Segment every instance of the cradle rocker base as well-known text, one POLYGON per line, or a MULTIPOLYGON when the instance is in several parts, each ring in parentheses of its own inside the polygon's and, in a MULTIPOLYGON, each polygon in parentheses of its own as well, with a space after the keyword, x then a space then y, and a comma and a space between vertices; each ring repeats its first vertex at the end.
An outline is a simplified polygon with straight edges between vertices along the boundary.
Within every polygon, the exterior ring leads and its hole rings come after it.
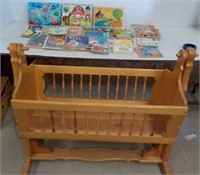
POLYGON ((31 163, 31 161, 52 160, 75 160, 91 162, 95 162, 118 161, 126 161, 128 162, 133 161, 141 163, 157 163, 162 165, 163 173, 166 174, 171 174, 171 170, 168 164, 169 163, 164 161, 163 162, 162 157, 164 153, 165 155, 164 148, 167 145, 159 145, 157 144, 153 146, 150 150, 119 150, 100 148, 81 148, 77 149, 69 148, 50 148, 43 145, 37 140, 24 139, 26 150, 28 150, 29 154, 30 155, 26 156, 22 171, 22 174, 28 174, 30 169, 31 163))

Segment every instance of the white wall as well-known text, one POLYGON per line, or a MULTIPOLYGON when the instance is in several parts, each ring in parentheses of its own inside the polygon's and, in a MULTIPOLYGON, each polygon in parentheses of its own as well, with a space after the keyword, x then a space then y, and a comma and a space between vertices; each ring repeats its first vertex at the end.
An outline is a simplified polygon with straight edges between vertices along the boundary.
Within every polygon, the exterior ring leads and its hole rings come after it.
POLYGON ((0 32, 2 32, 5 27, 11 22, 13 18, 12 14, 11 9, 10 1, 6 0, 0 0, 0 32))
MULTIPOLYGON (((30 0, 37 2, 56 2, 79 3, 90 3, 96 6, 102 6, 125 7, 125 25, 136 24, 147 24, 178 26, 190 26, 197 25, 198 21, 198 13, 200 9, 200 0, 83 0, 30 0)), ((0 4, 4 1, 3 12, 1 16, 3 15, 5 20, 2 25, 6 25, 11 18, 18 21, 27 21, 27 4, 28 0, 4 0, 0 0, 0 4)))

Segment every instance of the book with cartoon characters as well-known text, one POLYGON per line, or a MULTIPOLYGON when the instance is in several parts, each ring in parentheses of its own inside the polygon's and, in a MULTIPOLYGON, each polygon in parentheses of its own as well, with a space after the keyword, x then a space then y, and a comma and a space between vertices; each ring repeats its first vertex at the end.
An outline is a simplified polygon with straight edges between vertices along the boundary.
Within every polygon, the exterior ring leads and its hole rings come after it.
POLYGON ((29 39, 26 45, 26 47, 35 48, 42 48, 47 37, 47 35, 42 34, 37 36, 36 36, 29 39))
POLYGON ((93 20, 93 6, 90 4, 73 4, 63 3, 61 6, 61 24, 63 25, 77 27, 90 27, 94 24, 92 24, 93 20))
POLYGON ((56 3, 38 2, 28 2, 28 21, 29 25, 60 25, 61 19, 61 5, 60 3, 56 3))
POLYGON ((63 47, 65 40, 65 36, 63 35, 49 35, 46 39, 46 40, 43 47, 45 49, 63 49, 63 47))
POLYGON ((163 56, 158 48, 159 47, 155 47, 141 46, 137 46, 139 47, 135 47, 135 50, 139 57, 143 58, 147 57, 148 58, 152 58, 156 57, 155 58, 159 57, 163 57, 163 56))
POLYGON ((124 26, 124 9, 120 7, 121 8, 107 7, 94 7, 93 16, 93 26, 96 27, 108 27, 119 28, 123 28, 124 26))
POLYGON ((63 48, 67 50, 72 50, 87 51, 88 49, 88 37, 84 36, 66 36, 65 41, 63 48))

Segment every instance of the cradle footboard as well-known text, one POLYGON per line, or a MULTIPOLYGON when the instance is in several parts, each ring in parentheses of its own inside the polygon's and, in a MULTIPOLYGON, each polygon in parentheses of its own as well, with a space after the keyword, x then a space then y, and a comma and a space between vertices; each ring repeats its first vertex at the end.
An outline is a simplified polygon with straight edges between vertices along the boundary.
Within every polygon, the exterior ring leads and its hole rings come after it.
POLYGON ((162 163, 165 174, 170 174, 170 169, 167 162, 171 148, 188 109, 184 92, 187 88, 187 83, 191 66, 188 62, 192 62, 196 54, 194 50, 180 51, 178 55, 178 60, 173 71, 165 70, 135 69, 84 67, 37 65, 32 64, 27 67, 23 51, 23 45, 11 44, 10 51, 19 60, 12 59, 13 67, 17 67, 14 72, 19 74, 15 76, 15 90, 13 94, 12 104, 20 134, 24 141, 25 146, 26 160, 23 169, 23 173, 28 173, 31 160, 55 160, 60 159, 65 160, 72 159, 90 161, 111 161, 115 160, 132 161, 136 161, 146 163, 162 163), (152 145, 151 149, 123 150, 114 150, 99 148, 69 149, 50 148, 45 146, 39 140, 77 140, 90 141, 139 143, 152 145))

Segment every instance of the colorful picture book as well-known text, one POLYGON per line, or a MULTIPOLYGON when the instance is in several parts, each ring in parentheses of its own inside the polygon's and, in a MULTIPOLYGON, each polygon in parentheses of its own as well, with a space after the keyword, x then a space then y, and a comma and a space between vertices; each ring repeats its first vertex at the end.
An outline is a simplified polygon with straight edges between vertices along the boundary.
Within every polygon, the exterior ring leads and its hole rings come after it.
POLYGON ((79 50, 84 51, 88 50, 88 37, 82 36, 66 36, 65 41, 64 47, 62 48, 69 50, 79 50))
POLYGON ((61 4, 59 3, 55 3, 37 2, 28 2, 28 23, 31 25, 60 25, 61 17, 61 4))
POLYGON ((105 36, 109 38, 113 36, 113 28, 109 27, 83 27, 82 30, 82 35, 86 35, 84 34, 88 32, 93 32, 98 33, 96 32, 100 33, 103 33, 103 36, 105 36))
POLYGON ((124 29, 119 29, 115 31, 115 34, 116 38, 121 39, 132 39, 133 35, 133 32, 131 28, 128 28, 124 29))
POLYGON ((63 35, 50 35, 46 38, 43 48, 48 49, 63 49, 63 46, 65 42, 65 36, 63 35))
POLYGON ((36 36, 40 34, 42 34, 42 32, 43 26, 29 26, 28 29, 29 30, 27 30, 20 36, 25 37, 27 38, 36 36))
POLYGON ((70 36, 80 36, 82 32, 82 28, 78 27, 69 27, 68 30, 67 35, 70 36))
POLYGON ((159 45, 159 41, 157 39, 149 38, 136 38, 138 46, 153 46, 158 47, 159 45))
POLYGON ((37 48, 42 48, 47 37, 47 35, 40 34, 42 35, 39 35, 35 37, 30 38, 26 45, 26 47, 37 48))
POLYGON ((151 58, 163 57, 163 56, 159 50, 158 47, 153 47, 141 46, 137 46, 139 47, 135 47, 135 50, 139 57, 144 58, 144 57, 151 58))
POLYGON ((133 47, 132 46, 124 45, 113 45, 113 53, 124 53, 133 54, 134 52, 133 47))
POLYGON ((122 8, 103 7, 94 7, 93 18, 93 26, 98 27, 109 27, 120 28, 124 27, 124 9, 122 8))
POLYGON ((113 42, 114 45, 124 45, 133 46, 133 44, 132 40, 128 39, 115 39, 113 42))
POLYGON ((89 4, 73 4, 63 3, 61 6, 61 23, 62 25, 78 27, 90 27, 92 26, 93 18, 93 6, 89 4))
POLYGON ((68 28, 65 26, 53 26, 49 29, 48 34, 49 35, 66 35, 68 31, 68 28))
POLYGON ((90 36, 89 39, 88 43, 89 41, 89 46, 90 48, 93 44, 98 43, 104 45, 108 44, 106 43, 108 42, 106 37, 100 36, 90 36))

